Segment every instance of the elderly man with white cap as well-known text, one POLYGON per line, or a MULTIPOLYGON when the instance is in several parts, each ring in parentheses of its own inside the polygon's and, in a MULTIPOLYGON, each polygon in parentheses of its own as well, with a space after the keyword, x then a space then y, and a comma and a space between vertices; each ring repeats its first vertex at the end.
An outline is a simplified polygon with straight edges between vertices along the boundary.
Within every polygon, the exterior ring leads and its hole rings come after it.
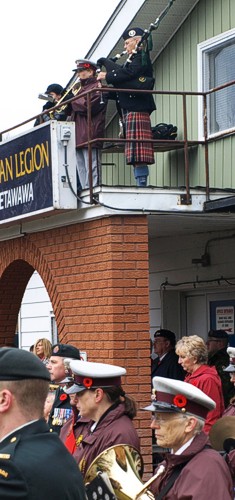
POLYGON ((228 500, 233 498, 233 487, 231 475, 228 466, 218 452, 212 449, 209 443, 207 435, 202 430, 207 413, 216 406, 214 401, 196 387, 181 381, 159 377, 153 377, 153 391, 152 404, 144 409, 153 412, 151 427, 155 432, 157 444, 165 448, 169 448, 172 452, 166 453, 165 459, 158 467, 157 471, 158 475, 150 487, 156 498, 162 498, 166 500, 208 500, 208 498, 228 500))
POLYGON ((134 447, 139 450, 139 439, 132 421, 136 414, 136 406, 134 400, 130 397, 126 395, 121 385, 121 376, 126 375, 126 370, 118 366, 103 363, 89 362, 75 360, 70 362, 70 367, 74 376, 74 385, 66 390, 68 394, 73 393, 77 393, 77 406, 82 417, 86 419, 90 419, 90 425, 87 426, 83 436, 80 436, 80 441, 73 455, 78 464, 83 475, 85 475, 90 465, 97 456, 108 448, 118 444, 126 444, 134 447))

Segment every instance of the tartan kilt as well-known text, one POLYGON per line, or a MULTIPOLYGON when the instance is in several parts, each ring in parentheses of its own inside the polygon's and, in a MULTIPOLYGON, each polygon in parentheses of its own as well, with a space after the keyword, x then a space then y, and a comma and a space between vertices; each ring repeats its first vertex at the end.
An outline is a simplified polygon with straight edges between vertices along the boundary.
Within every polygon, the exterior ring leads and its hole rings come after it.
MULTIPOLYGON (((127 140, 136 139, 146 139, 150 140, 154 137, 152 137, 151 123, 149 113, 145 112, 127 112, 123 114, 124 122, 125 137, 127 140)), ((153 143, 139 142, 125 142, 125 153, 126 163, 130 165, 134 165, 143 164, 143 165, 155 163, 153 143)))

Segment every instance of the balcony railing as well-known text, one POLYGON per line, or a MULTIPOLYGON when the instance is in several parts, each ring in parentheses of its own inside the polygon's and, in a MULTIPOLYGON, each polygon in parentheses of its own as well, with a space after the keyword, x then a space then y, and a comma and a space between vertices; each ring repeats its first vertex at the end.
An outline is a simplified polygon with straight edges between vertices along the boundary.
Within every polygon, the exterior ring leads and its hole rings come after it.
MULTIPOLYGON (((91 112, 91 97, 94 92, 104 93, 107 91, 110 93, 114 92, 150 93, 156 96, 165 96, 174 97, 182 100, 181 109, 182 115, 180 119, 182 126, 180 133, 183 139, 177 140, 161 140, 153 139, 145 142, 149 142, 153 143, 155 152, 167 152, 175 150, 183 150, 184 154, 185 195, 185 204, 191 205, 190 184, 190 173, 189 152, 190 148, 202 145, 204 148, 204 161, 206 201, 210 200, 209 158, 209 143, 230 135, 235 135, 235 125, 233 128, 217 133, 211 137, 208 137, 208 98, 211 94, 216 93, 228 87, 235 85, 235 80, 228 83, 204 92, 180 91, 163 91, 153 90, 119 89, 107 87, 93 89, 79 94, 79 96, 87 96, 87 113, 88 135, 88 141, 80 145, 88 148, 89 168, 89 176, 90 204, 95 202, 93 194, 92 177, 92 144, 99 141, 104 143, 103 152, 108 153, 124 153, 125 142, 128 142, 125 138, 115 137, 101 137, 91 140, 92 123, 91 112), (187 101, 189 97, 203 100, 202 101, 203 131, 203 139, 199 140, 195 140, 190 137, 188 131, 189 114, 187 101)), ((16 125, 1 132, 0 137, 29 123, 37 118, 50 113, 61 107, 61 103, 48 110, 46 110, 16 125)), ((75 97, 63 102, 68 104, 77 99, 77 95, 75 97)), ((129 142, 143 142, 141 139, 129 142)))

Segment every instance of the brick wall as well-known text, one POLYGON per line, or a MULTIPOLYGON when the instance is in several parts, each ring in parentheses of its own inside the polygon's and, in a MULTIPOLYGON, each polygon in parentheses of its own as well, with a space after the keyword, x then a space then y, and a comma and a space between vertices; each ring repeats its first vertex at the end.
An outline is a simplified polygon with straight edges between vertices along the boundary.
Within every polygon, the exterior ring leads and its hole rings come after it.
MULTIPOLYGON (((149 403, 151 390, 150 379, 149 297, 148 268, 148 229, 146 216, 123 216, 109 217, 28 235, 21 238, 0 243, 0 339, 2 345, 9 345, 12 341, 20 305, 27 283, 35 268, 39 272, 44 282, 51 300, 56 319, 60 342, 72 343, 88 353, 88 360, 114 363, 126 367, 127 374, 124 386, 127 393, 135 397, 139 408, 149 403)), ((150 416, 149 412, 138 412, 136 423, 141 440, 146 472, 151 469, 152 454, 151 447, 150 416)))

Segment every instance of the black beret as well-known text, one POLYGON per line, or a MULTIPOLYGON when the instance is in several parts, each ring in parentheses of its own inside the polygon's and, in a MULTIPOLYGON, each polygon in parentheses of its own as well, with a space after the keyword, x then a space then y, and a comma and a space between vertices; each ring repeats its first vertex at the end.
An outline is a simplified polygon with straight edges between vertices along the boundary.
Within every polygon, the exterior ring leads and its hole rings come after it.
POLYGON ((229 337, 227 332, 223 330, 210 330, 208 334, 208 339, 214 338, 215 339, 227 339, 227 341, 229 337))
POLYGON ((176 339, 175 335, 172 331, 165 329, 159 329, 161 330, 157 330, 154 334, 154 337, 155 339, 159 337, 163 337, 168 340, 172 342, 173 343, 175 343, 176 339))
POLYGON ((140 28, 136 27, 134 28, 129 28, 126 30, 124 32, 122 36, 123 39, 126 40, 130 38, 132 38, 136 36, 142 36, 144 34, 144 30, 140 28))
POLYGON ((51 84, 47 87, 47 88, 45 92, 47 94, 51 93, 52 92, 53 92, 59 95, 62 93, 63 89, 64 88, 60 85, 55 83, 51 84))
POLYGON ((16 348, 8 348, 4 347, 0 349, 0 380, 7 381, 15 380, 32 379, 42 379, 50 381, 50 375, 48 370, 46 367, 38 357, 32 353, 28 351, 16 348))
POLYGON ((59 343, 52 346, 52 351, 51 356, 57 356, 65 358, 69 358, 81 360, 80 354, 80 350, 75 347, 69 344, 61 344, 59 343))

